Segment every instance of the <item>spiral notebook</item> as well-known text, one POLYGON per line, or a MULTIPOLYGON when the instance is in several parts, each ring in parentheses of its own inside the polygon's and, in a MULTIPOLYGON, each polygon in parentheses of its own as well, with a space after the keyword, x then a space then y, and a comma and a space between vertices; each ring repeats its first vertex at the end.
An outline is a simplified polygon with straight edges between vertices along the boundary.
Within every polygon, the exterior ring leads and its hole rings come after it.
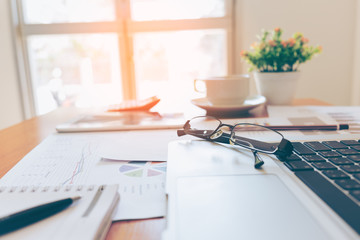
POLYGON ((90 239, 104 239, 111 222, 112 216, 119 200, 118 185, 84 186, 67 185, 65 186, 43 187, 34 187, 30 186, 18 187, 10 186, 12 187, 0 186, 0 217, 10 214, 45 203, 69 197, 81 196, 80 200, 61 212, 43 220, 18 230, 2 236, 1 239, 90 239))

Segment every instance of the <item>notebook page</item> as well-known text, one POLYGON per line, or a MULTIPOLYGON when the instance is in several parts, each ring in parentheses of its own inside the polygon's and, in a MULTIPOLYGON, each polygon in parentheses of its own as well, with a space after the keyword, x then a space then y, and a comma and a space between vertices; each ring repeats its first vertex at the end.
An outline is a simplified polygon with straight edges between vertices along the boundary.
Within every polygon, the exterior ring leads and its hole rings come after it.
POLYGON ((19 186, 17 187, 1 187, 0 198, 0 217, 30 208, 42 204, 70 197, 81 196, 80 199, 64 210, 41 221, 2 236, 2 239, 89 239, 94 238, 107 229, 102 226, 105 223, 110 222, 111 216, 108 212, 114 212, 116 204, 118 200, 117 189, 117 185, 111 186, 92 186, 36 187, 19 186), (99 197, 94 201, 95 196, 99 197))

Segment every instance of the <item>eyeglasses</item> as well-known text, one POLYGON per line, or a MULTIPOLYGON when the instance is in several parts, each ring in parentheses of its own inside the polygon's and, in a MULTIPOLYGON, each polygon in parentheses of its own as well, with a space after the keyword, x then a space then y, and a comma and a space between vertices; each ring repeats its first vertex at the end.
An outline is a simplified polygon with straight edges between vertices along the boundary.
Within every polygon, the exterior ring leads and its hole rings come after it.
POLYGON ((233 125, 222 123, 218 118, 207 116, 199 116, 187 121, 183 127, 183 130, 177 130, 178 136, 190 135, 210 141, 240 146, 252 151, 255 159, 254 167, 259 168, 265 163, 258 154, 258 152, 276 155, 280 157, 285 157, 291 155, 293 148, 291 142, 284 138, 282 134, 276 131, 260 125, 248 123, 240 123, 233 125))

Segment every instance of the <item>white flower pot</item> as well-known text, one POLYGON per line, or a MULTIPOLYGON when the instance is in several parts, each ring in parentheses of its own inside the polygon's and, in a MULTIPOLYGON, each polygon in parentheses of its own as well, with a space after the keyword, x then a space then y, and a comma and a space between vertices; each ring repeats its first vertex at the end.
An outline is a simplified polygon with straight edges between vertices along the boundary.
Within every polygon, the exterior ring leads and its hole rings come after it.
POLYGON ((292 101, 294 98, 296 91, 297 83, 299 76, 299 72, 255 72, 254 77, 256 84, 258 92, 262 95, 266 97, 268 105, 291 105, 292 101))

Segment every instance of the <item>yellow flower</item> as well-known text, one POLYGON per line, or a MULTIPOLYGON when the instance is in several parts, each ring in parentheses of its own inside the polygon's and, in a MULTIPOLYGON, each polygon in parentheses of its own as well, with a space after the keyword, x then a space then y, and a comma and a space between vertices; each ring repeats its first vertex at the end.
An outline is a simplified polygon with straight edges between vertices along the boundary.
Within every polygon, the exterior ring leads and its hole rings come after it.
POLYGON ((292 36, 296 39, 301 39, 303 36, 303 34, 299 32, 296 33, 292 36))
POLYGON ((251 48, 254 49, 257 47, 258 43, 256 42, 255 42, 251 44, 251 48))

